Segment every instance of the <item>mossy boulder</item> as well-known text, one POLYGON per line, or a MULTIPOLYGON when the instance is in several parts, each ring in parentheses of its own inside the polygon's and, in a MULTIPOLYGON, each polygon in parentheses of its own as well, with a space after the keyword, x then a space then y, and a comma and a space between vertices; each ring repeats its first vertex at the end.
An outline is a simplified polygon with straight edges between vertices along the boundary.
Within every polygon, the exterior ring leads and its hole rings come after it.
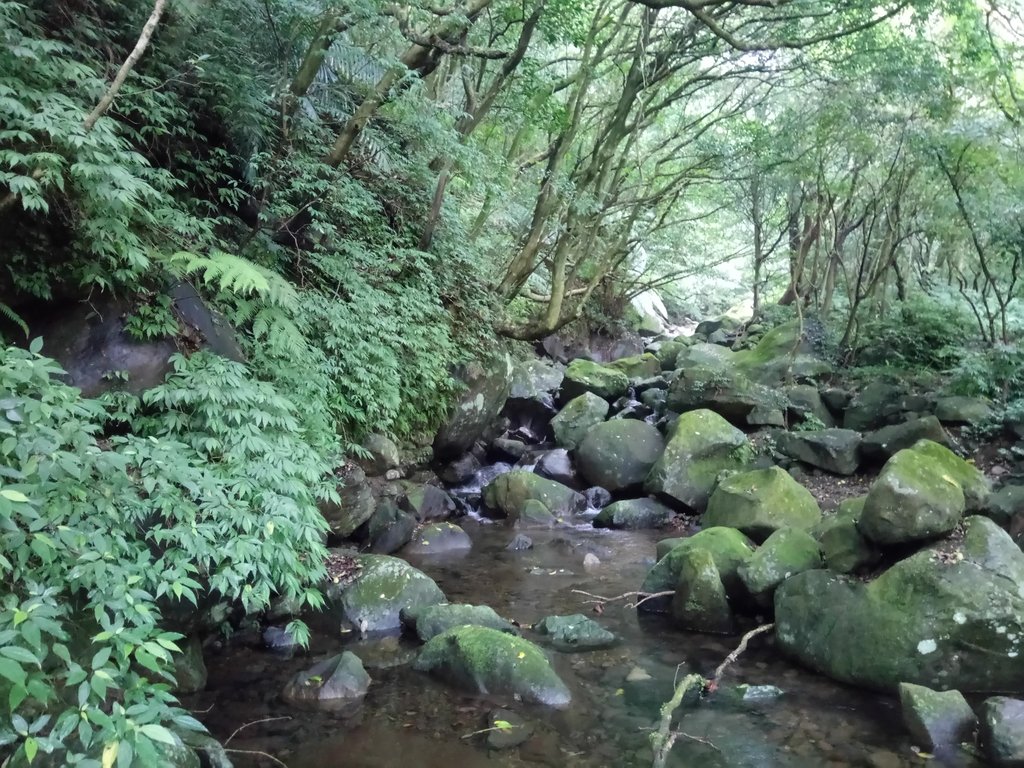
POLYGON ((790 528, 783 528, 774 532, 768 538, 739 569, 738 573, 748 592, 760 602, 769 603, 775 589, 787 579, 799 573, 821 567, 822 558, 818 542, 805 530, 790 528))
MULTIPOLYGON (((738 573, 740 566, 748 560, 755 550, 755 544, 737 529, 719 528, 706 528, 694 535, 683 540, 657 561, 643 581, 640 591, 647 593, 661 592, 674 589, 678 585, 684 560, 690 551, 700 550, 710 554, 715 565, 717 572, 729 595, 743 594, 743 585, 738 573)), ((663 597, 644 602, 639 609, 651 612, 667 612, 671 602, 663 597)))
POLYGON ((589 392, 610 401, 614 400, 626 393, 629 386, 629 377, 620 370, 584 359, 577 359, 572 361, 566 369, 561 389, 563 400, 569 400, 589 392))
POLYGON ((407 609, 400 612, 403 625, 412 629, 420 640, 424 643, 454 627, 471 625, 486 627, 510 634, 519 634, 514 626, 499 616, 490 606, 480 605, 452 604, 438 604, 407 609))
POLYGON ((467 533, 460 526, 450 523, 434 523, 420 528, 413 536, 411 540, 404 550, 404 554, 426 556, 468 552, 472 547, 472 541, 467 533))
POLYGON ((713 634, 732 634, 735 630, 735 621, 727 592, 718 570, 712 553, 703 549, 689 549, 679 557, 679 578, 671 604, 671 614, 675 623, 682 629, 713 634))
POLYGON ((860 447, 862 440, 860 433, 851 430, 831 428, 821 430, 809 431, 777 432, 775 437, 778 450, 784 455, 807 464, 838 475, 853 475, 860 466, 860 447))
POLYGON ((642 380, 661 375, 662 369, 661 361, 655 354, 645 353, 640 355, 622 358, 607 364, 608 368, 624 373, 630 381, 642 380))
POLYGON ((831 428, 835 426, 835 419, 824 402, 817 386, 808 384, 800 384, 788 388, 785 393, 789 400, 789 408, 801 421, 813 416, 824 428, 831 428))
POLYGON ((939 397, 936 402, 935 413, 936 418, 944 424, 961 425, 977 425, 986 423, 993 418, 994 412, 990 402, 982 398, 958 396, 939 397))
POLYGON ((354 580, 347 584, 330 584, 326 591, 330 610, 344 622, 364 632, 384 632, 397 630, 400 626, 400 614, 402 610, 444 602, 444 594, 432 579, 403 560, 385 555, 362 555, 357 558, 360 568, 354 580))
POLYGON ((442 489, 432 485, 419 483, 403 483, 404 492, 400 502, 400 507, 405 511, 413 514, 418 521, 422 522, 446 519, 452 515, 456 508, 453 499, 442 489))
POLYGON ((575 614, 564 616, 548 616, 533 626, 534 631, 549 638, 553 647, 557 650, 564 652, 595 650, 612 647, 618 642, 618 638, 591 618, 581 614, 575 614))
POLYGON ((374 433, 368 436, 363 442, 362 447, 369 453, 369 457, 362 461, 368 473, 372 476, 382 476, 390 470, 398 469, 401 462, 399 450, 395 442, 386 436, 378 433, 374 433))
POLYGON ((861 432, 880 428, 895 421, 903 412, 903 401, 906 395, 905 387, 881 381, 873 381, 853 396, 846 406, 843 416, 843 428, 861 432))
POLYGON ((678 354, 675 369, 684 371, 697 367, 710 371, 723 372, 733 371, 734 353, 728 349, 719 345, 697 342, 678 354))
POLYGON ((1010 526, 1015 517, 1024 512, 1024 485, 1014 484, 1009 484, 992 493, 982 513, 991 518, 998 524, 1004 527, 1010 526))
POLYGON ((529 400, 547 400, 549 396, 560 388, 564 378, 564 370, 561 366, 546 360, 535 358, 516 362, 513 367, 509 396, 510 400, 514 399, 529 400))
POLYGON ((590 392, 586 392, 568 402, 551 421, 551 427, 557 444, 563 448, 574 449, 580 444, 591 428, 605 421, 611 408, 608 401, 590 392))
POLYGON ((786 405, 786 399, 775 391, 752 381, 742 374, 720 370, 704 365, 695 365, 682 370, 670 386, 666 400, 666 406, 673 411, 683 412, 704 408, 716 412, 732 423, 743 425, 748 423, 751 412, 781 411, 786 405))
POLYGON ((838 573, 851 573, 876 563, 881 555, 879 550, 861 534, 858 524, 866 497, 859 497, 842 501, 835 512, 823 517, 822 521, 812 531, 819 542, 824 563, 827 568, 838 573))
POLYGON ((436 434, 433 443, 434 456, 439 461, 455 459, 468 451, 473 445, 494 422, 505 404, 511 388, 513 368, 511 358, 506 354, 500 354, 486 360, 465 365, 456 370, 454 376, 463 383, 465 388, 459 395, 450 413, 436 434))
POLYGON ((366 672, 360 659, 353 653, 346 651, 318 663, 308 670, 298 673, 284 688, 283 697, 289 704, 303 708, 349 713, 358 707, 369 688, 372 679, 366 672))
POLYGON ((588 484, 605 488, 613 493, 642 484, 664 451, 665 445, 664 440, 657 428, 642 421, 626 419, 611 421, 596 425, 589 430, 576 452, 577 469, 588 484))
POLYGON ((658 528, 668 524, 675 517, 672 509, 650 498, 642 499, 629 499, 615 502, 602 509, 593 522, 594 527, 632 530, 658 528))
POLYGON ((554 671, 543 651, 528 641, 491 628, 472 626, 463 626, 450 629, 431 639, 424 647, 414 665, 417 670, 427 672, 463 689, 479 693, 522 697, 523 701, 559 708, 567 707, 571 701, 571 695, 567 687, 554 671))
POLYGON ((677 361, 681 353, 688 348, 688 345, 675 340, 669 340, 661 343, 654 353, 658 361, 662 371, 676 370, 677 366, 677 361))
POLYGON ((916 746, 930 753, 950 754, 959 749, 961 743, 973 741, 978 721, 972 709, 962 694, 955 690, 939 692, 926 687, 908 683, 900 683, 898 690, 904 723, 916 746))
POLYGON ((581 494, 561 484, 524 470, 514 470, 496 478, 484 488, 482 499, 484 513, 491 517, 506 518, 515 522, 527 511, 534 512, 539 507, 556 519, 566 519, 586 509, 586 498, 581 494), (528 502, 533 502, 531 509, 526 511, 528 502))
POLYGON ((813 496, 788 473, 777 467, 734 474, 721 481, 710 498, 707 509, 701 523, 708 526, 724 526, 738 529, 756 541, 764 541, 774 532, 783 528, 810 529, 821 521, 821 512, 813 496))
POLYGON ((397 551, 407 544, 412 538, 417 526, 416 518, 411 514, 401 511, 391 499, 382 499, 368 522, 366 529, 368 549, 371 553, 387 555, 397 551))
POLYGON ((964 540, 953 549, 947 541, 924 549, 891 567, 868 585, 824 570, 808 571, 787 580, 775 591, 776 639, 781 649, 807 666, 842 682, 892 692, 900 682, 968 692, 1024 690, 1024 590, 1024 555, 1007 533, 986 518, 975 516, 966 519, 964 540))
POLYGON ((920 440, 911 447, 916 451, 929 458, 942 467, 946 474, 952 477, 962 489, 965 500, 965 508, 968 513, 979 512, 987 507, 991 492, 991 484, 987 477, 972 463, 963 459, 944 446, 928 440, 920 440))
POLYGON ((810 322, 802 324, 795 320, 775 327, 764 334, 753 348, 735 353, 734 362, 737 370, 756 382, 773 386, 789 379, 813 379, 830 373, 833 368, 816 353, 816 340, 823 335, 823 331, 818 324, 810 322))
POLYGON ((672 504, 694 511, 703 511, 707 505, 710 494, 722 472, 742 470, 749 458, 749 446, 745 435, 711 410, 702 409, 683 414, 674 422, 664 451, 652 468, 645 482, 645 490, 672 504))
POLYGON ((874 461, 884 461, 899 451, 911 447, 920 440, 926 439, 946 446, 950 445, 950 438, 937 418, 933 416, 910 419, 902 423, 886 426, 864 435, 861 449, 865 458, 874 461))
POLYGON ((958 458, 946 449, 931 443, 949 455, 942 454, 922 443, 912 448, 899 451, 885 465, 868 493, 859 522, 859 529, 868 539, 882 545, 894 545, 927 540, 950 533, 960 521, 965 510, 965 498, 963 489, 957 479, 958 470, 963 470, 953 460, 958 458))
POLYGON ((377 503, 374 494, 367 481, 366 475, 362 468, 353 465, 342 468, 338 488, 339 501, 321 501, 319 508, 322 515, 330 527, 332 533, 341 538, 346 538, 350 536, 373 515, 377 503))

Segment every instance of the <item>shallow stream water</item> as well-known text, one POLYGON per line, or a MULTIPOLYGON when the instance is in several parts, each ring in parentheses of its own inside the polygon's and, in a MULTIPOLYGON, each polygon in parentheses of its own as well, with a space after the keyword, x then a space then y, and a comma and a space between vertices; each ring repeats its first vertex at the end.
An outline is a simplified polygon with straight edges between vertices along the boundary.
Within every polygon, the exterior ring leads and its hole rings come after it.
MULTIPOLYGON (((473 768, 477 766, 627 767, 652 765, 649 732, 657 720, 659 704, 671 696, 674 679, 692 671, 709 676, 739 640, 680 632, 658 618, 609 603, 596 619, 623 641, 611 650, 572 654, 552 653, 556 670, 574 693, 572 705, 563 713, 523 704, 506 697, 482 697, 458 692, 410 668, 417 645, 395 638, 360 640, 315 631, 309 652, 287 660, 238 643, 207 659, 210 673, 208 690, 186 700, 222 742, 243 724, 266 720, 244 728, 230 739, 230 749, 270 753, 290 768, 473 768), (362 658, 374 682, 359 712, 352 717, 296 711, 279 696, 288 678, 347 647, 362 658), (487 726, 487 714, 496 707, 508 708, 529 721, 535 734, 522 746, 508 751, 488 751, 485 734, 470 735, 487 726)), ((686 712, 678 728, 684 732, 668 764, 698 768, 840 767, 895 768, 919 765, 966 766, 970 763, 927 760, 916 755, 902 727, 898 701, 845 687, 792 665, 779 657, 769 642, 758 638, 724 677, 720 691, 686 712), (745 702, 734 692, 738 684, 778 686, 782 696, 745 702)), ((461 520, 475 547, 462 557, 409 560, 437 581, 451 602, 485 604, 526 627, 550 614, 586 613, 592 609, 574 589, 611 597, 637 588, 654 560, 654 544, 664 533, 595 530, 590 525, 551 531, 528 531, 535 547, 518 553, 504 550, 514 530, 468 517, 461 520), (586 571, 582 564, 587 552, 598 556, 600 565, 586 571)), ((256 754, 232 753, 235 768, 281 765, 256 754)))

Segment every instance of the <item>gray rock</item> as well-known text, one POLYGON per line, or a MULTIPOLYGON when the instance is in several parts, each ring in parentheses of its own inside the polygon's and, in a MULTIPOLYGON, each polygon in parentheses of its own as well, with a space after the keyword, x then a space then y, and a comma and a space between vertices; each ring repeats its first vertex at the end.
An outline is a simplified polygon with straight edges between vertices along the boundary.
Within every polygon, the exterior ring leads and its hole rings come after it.
POLYGON ((382 500, 378 505, 367 526, 367 539, 368 549, 371 553, 387 555, 397 551, 403 547, 411 540, 417 524, 416 519, 413 515, 402 511, 390 500, 382 500))
POLYGON ((496 460, 511 462, 513 463, 523 458, 530 449, 524 442, 518 440, 506 438, 496 438, 491 445, 491 452, 496 460))
POLYGON ((962 694, 955 690, 940 692, 921 686, 902 682, 898 688, 904 722, 916 746, 928 752, 943 754, 957 750, 962 742, 973 742, 978 722, 977 718, 962 694))
POLYGON ((990 764, 994 768, 1021 768, 1024 764, 1024 701, 1005 697, 993 697, 984 702, 981 709, 980 740, 990 764))
POLYGON ((494 750, 505 750, 512 749, 524 743, 532 737, 534 730, 530 724, 516 713, 503 709, 495 709, 488 715, 486 744, 488 748, 494 750))
POLYGON ((553 647, 559 651, 568 652, 594 650, 611 647, 618 642, 616 636, 588 617, 580 614, 565 616, 548 616, 533 626, 534 631, 549 637, 553 647))
POLYGON ((982 424, 991 420, 994 414, 991 404, 986 400, 981 398, 954 396, 940 397, 936 402, 935 415, 939 421, 944 424, 965 425, 963 424, 975 425, 982 424))
MULTIPOLYGON (((620 370, 584 359, 572 360, 566 370, 561 390, 563 400, 568 401, 587 393, 591 393, 609 401, 616 399, 625 393, 629 385, 629 376, 620 370)), ((657 372, 661 372, 659 364, 657 372)))
POLYGON ((876 430, 865 435, 861 447, 865 459, 883 461, 894 455, 899 451, 912 446, 921 439, 927 439, 945 446, 950 446, 950 438, 937 418, 933 416, 927 416, 876 430))
POLYGON ((843 427, 860 432, 880 428, 890 423, 903 413, 902 401, 906 393, 903 388, 880 381, 876 381, 869 384, 849 402, 844 412, 843 427))
POLYGON ((202 651, 202 645, 198 637, 192 636, 177 642, 182 652, 173 655, 173 673, 176 685, 174 691, 180 694, 191 694, 201 691, 206 688, 208 674, 202 651))
POLYGON ((533 548, 533 542, 530 537, 521 533, 517 533, 510 542, 506 545, 505 549, 509 551, 523 551, 533 548))
POLYGON ((435 523, 423 527, 416 532, 404 550, 404 554, 424 556, 435 556, 468 552, 472 547, 472 541, 469 536, 460 526, 450 523, 435 523))
POLYGON ((320 511, 335 535, 342 538, 350 536, 372 516, 377 504, 372 490, 366 480, 365 472, 357 466, 347 466, 341 470, 338 491, 340 502, 326 501, 320 503, 320 511))
POLYGON ((604 508, 593 521, 594 527, 632 530, 658 528, 666 525, 675 517, 672 509, 652 499, 644 498, 642 499, 631 499, 615 502, 604 508))
POLYGON ((538 475, 570 487, 578 487, 578 478, 571 458, 568 451, 562 447, 544 453, 537 461, 534 470, 538 475))
POLYGON ((433 443, 434 457, 440 461, 453 459, 467 452, 493 422, 501 411, 510 392, 512 380, 512 360, 506 353, 480 363, 475 362, 461 367, 455 375, 465 386, 451 412, 436 434, 433 443))
POLYGON ((1009 484, 1004 486, 990 496, 988 503, 982 513, 989 517, 1004 528, 1010 526, 1015 517, 1024 511, 1024 485, 1009 484))
POLYGON ((499 476, 486 486, 483 493, 483 512, 489 516, 517 521, 528 513, 535 515, 537 511, 534 507, 538 506, 555 519, 566 519, 586 509, 586 501, 583 495, 561 484, 522 470, 515 470, 499 476))
POLYGON ((307 671, 299 673, 284 687, 283 698, 290 704, 304 708, 319 709, 334 712, 348 713, 357 708, 368 691, 371 680, 358 657, 346 650, 341 654, 320 662, 307 671))
POLYGON ((826 429, 815 431, 780 432, 776 434, 776 443, 779 451, 786 456, 832 473, 842 475, 853 475, 860 465, 860 446, 862 439, 860 434, 851 430, 841 429, 826 429))
POLYGON ((544 359, 531 359, 523 361, 516 362, 513 367, 509 399, 538 399, 558 391, 564 378, 564 369, 560 366, 544 359))
POLYGON ((467 453, 462 456, 444 465, 438 472, 438 477, 445 483, 452 485, 460 485, 471 480, 481 467, 479 459, 471 453, 467 453))
POLYGON ((453 499, 442 489, 429 484, 407 483, 403 486, 405 491, 399 502, 401 509, 413 515, 420 522, 444 520, 450 517, 456 509, 453 499))
POLYGON ((388 437, 377 432, 368 436, 364 441, 362 447, 370 454, 369 458, 363 460, 363 464, 368 474, 372 476, 381 476, 386 474, 389 470, 398 469, 401 463, 399 450, 396 444, 388 437))
POLYGON ((262 639, 264 646, 273 653, 282 657, 289 658, 301 648, 294 636, 284 628, 275 626, 268 626, 263 630, 262 639))
POLYGON ((601 510, 612 501, 612 495, 606 489, 597 486, 587 489, 583 492, 588 508, 601 510))
POLYGON ((786 393, 790 402, 790 409, 802 419, 813 416, 826 428, 831 428, 835 426, 835 421, 831 413, 825 404, 817 387, 813 385, 796 385, 788 389, 786 393))

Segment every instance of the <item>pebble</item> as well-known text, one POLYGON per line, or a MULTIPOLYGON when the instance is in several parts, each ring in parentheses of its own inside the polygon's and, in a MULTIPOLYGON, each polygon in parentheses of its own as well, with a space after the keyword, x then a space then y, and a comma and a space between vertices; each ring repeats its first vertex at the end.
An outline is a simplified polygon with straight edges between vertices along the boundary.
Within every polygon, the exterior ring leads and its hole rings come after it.
POLYGON ((592 553, 587 553, 583 560, 583 567, 588 570, 596 568, 601 565, 600 559, 592 553))

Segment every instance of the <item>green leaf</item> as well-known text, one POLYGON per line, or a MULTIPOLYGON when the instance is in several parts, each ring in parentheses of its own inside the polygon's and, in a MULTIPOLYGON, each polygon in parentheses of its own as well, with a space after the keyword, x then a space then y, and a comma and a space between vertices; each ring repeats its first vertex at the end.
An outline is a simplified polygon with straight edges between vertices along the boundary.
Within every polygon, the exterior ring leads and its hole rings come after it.
POLYGON ((4 658, 0 658, 0 676, 6 679, 17 686, 24 687, 26 682, 26 674, 21 665, 12 659, 4 658))
POLYGON ((25 755, 28 762, 31 763, 38 753, 38 742, 32 737, 26 739, 24 746, 25 755))
POLYGON ((155 741, 169 745, 176 745, 177 741, 172 733, 163 726, 155 723, 139 726, 139 730, 142 734, 155 741))
POLYGON ((10 501, 18 503, 26 503, 31 500, 24 494, 18 491, 9 489, 4 489, 0 491, 0 495, 10 501))

